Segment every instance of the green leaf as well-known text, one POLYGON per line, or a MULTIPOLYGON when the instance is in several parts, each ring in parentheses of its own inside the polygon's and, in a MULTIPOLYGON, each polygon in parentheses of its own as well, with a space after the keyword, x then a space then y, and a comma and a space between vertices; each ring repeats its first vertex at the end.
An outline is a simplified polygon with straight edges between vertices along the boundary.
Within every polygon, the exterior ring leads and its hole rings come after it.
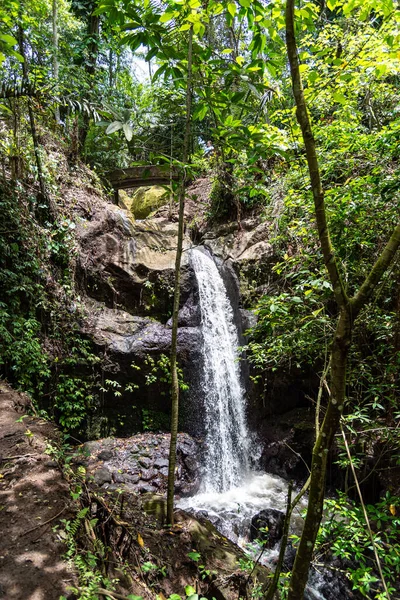
POLYGON ((230 1, 227 6, 228 11, 232 17, 234 17, 236 13, 236 4, 231 2, 230 1))
POLYGON ((185 586, 185 593, 187 597, 191 597, 191 596, 196 594, 196 590, 190 585, 186 585, 188 586, 185 586))
POLYGON ((174 11, 166 11, 166 12, 162 14, 159 20, 162 23, 166 23, 170 21, 176 16, 176 12, 174 11))
POLYGON ((4 42, 8 45, 13 46, 17 44, 18 43, 16 39, 12 36, 7 34, 0 34, 0 40, 4 42))
POLYGON ((123 126, 123 130, 127 141, 131 141, 133 136, 133 130, 131 126, 127 123, 124 123, 123 126))
POLYGON ((208 107, 209 108, 207 104, 203 104, 199 106, 195 114, 195 117, 200 121, 202 121, 205 117, 208 111, 208 107))
POLYGON ((9 50, 9 54, 15 58, 20 62, 23 63, 25 59, 24 58, 19 52, 13 50, 9 50))
POLYGON ((339 92, 335 92, 333 95, 333 100, 341 104, 345 104, 346 102, 346 98, 343 94, 339 92))
POLYGON ((115 121, 109 125, 106 130, 106 134, 111 134, 123 128, 123 124, 119 121, 115 121))

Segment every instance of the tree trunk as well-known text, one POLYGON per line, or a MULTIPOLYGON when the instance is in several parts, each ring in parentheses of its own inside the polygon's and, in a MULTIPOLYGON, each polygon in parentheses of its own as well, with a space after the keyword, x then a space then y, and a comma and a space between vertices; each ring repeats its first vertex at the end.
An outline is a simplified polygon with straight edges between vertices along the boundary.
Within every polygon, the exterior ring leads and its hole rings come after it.
MULTIPOLYGON (((32 104, 32 98, 28 96, 27 99, 28 112, 32 137, 39 184, 41 197, 49 211, 51 213, 50 199, 49 199, 44 178, 41 158, 40 153, 40 147, 37 134, 36 126, 32 104)), ((18 39, 19 51, 23 59, 22 65, 23 81, 26 85, 29 85, 28 68, 24 42, 24 33, 21 22, 21 18, 20 17, 18 27, 18 39)))
MULTIPOLYGON (((175 479, 176 452, 178 425, 179 405, 179 385, 177 369, 177 348, 178 318, 180 298, 180 275, 181 259, 183 246, 184 224, 185 189, 185 175, 181 183, 179 195, 179 216, 177 249, 175 267, 175 276, 174 299, 172 321, 172 333, 170 367, 171 371, 171 434, 169 454, 168 482, 167 497, 167 522, 173 526, 174 518, 173 510, 175 479)), ((183 161, 184 165, 188 162, 191 125, 192 81, 192 60, 193 26, 189 29, 188 58, 188 69, 186 95, 186 119, 183 149, 183 161)))
MULTIPOLYGON (((53 0, 52 5, 52 22, 53 44, 53 77, 56 83, 56 92, 58 93, 59 72, 58 51, 58 0, 53 0)), ((60 122, 60 111, 58 103, 55 109, 55 119, 57 124, 61 123, 60 122)))
POLYGON ((110 90, 112 89, 113 85, 113 68, 114 56, 112 48, 110 48, 109 51, 109 59, 108 57, 109 63, 109 86, 110 90))
POLYGON ((325 417, 323 422, 313 450, 307 515, 305 521, 304 528, 296 555, 289 587, 288 600, 299 600, 303 597, 314 547, 322 515, 325 492, 325 485, 328 453, 333 443, 335 434, 338 428, 343 409, 345 399, 346 371, 347 359, 351 341, 352 325, 350 315, 346 309, 342 309, 339 316, 331 353, 331 395, 325 417))
MULTIPOLYGON (((89 77, 92 78, 96 72, 97 64, 97 60, 99 52, 100 22, 100 17, 94 14, 94 8, 92 14, 90 14, 87 27, 88 48, 88 57, 85 69, 89 77)), ((83 113, 82 124, 79 131, 79 146, 81 151, 83 151, 90 124, 90 116, 86 111, 83 113)))

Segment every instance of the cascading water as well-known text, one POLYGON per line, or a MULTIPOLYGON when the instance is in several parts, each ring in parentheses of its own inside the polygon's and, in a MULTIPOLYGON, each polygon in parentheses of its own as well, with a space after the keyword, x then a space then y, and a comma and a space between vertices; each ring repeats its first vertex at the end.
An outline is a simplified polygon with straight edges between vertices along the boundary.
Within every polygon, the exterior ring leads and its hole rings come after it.
POLYGON ((232 307, 222 278, 215 263, 207 253, 193 248, 191 258, 199 289, 202 333, 204 344, 204 378, 203 382, 205 415, 206 442, 205 473, 202 485, 202 492, 224 492, 238 485, 243 478, 249 471, 250 437, 246 424, 244 391, 241 382, 238 347, 239 341, 232 307))
POLYGON ((180 507, 206 515, 222 532, 233 540, 245 544, 248 540, 251 518, 263 508, 270 507, 285 509, 287 483, 278 477, 250 470, 250 455, 255 448, 246 423, 245 396, 241 381, 239 357, 239 339, 232 308, 224 282, 212 257, 205 251, 193 249, 191 253, 191 261, 198 283, 204 356, 203 377, 204 414, 206 435, 204 474, 199 493, 194 497, 180 499, 180 507))

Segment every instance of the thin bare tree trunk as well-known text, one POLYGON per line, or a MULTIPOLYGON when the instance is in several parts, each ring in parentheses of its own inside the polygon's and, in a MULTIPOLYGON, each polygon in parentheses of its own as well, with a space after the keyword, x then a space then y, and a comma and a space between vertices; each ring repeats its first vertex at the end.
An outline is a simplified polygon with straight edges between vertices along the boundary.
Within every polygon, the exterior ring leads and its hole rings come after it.
MULTIPOLYGON (((87 24, 87 35, 89 40, 88 47, 88 59, 85 68, 86 72, 90 78, 93 77, 96 71, 99 51, 100 31, 100 19, 99 15, 94 14, 94 7, 87 24)), ((79 131, 79 142, 80 150, 83 151, 90 124, 90 115, 85 111, 82 118, 82 124, 79 131)))
MULTIPOLYGON (((56 92, 58 92, 59 73, 58 50, 58 0, 53 0, 52 5, 52 22, 53 44, 53 77, 56 83, 56 92)), ((55 119, 57 124, 61 123, 60 122, 60 109, 57 103, 55 110, 55 119)))
MULTIPOLYGON (((179 385, 177 369, 177 348, 178 318, 180 298, 180 272, 182 251, 183 247, 184 225, 185 187, 185 181, 186 177, 184 174, 181 184, 179 195, 179 213, 178 238, 175 268, 175 278, 174 299, 172 321, 172 333, 170 367, 171 371, 171 436, 169 454, 168 483, 167 496, 167 522, 172 525, 174 521, 174 510, 173 512, 175 479, 176 453, 179 407, 179 385)), ((193 35, 193 26, 189 29, 188 52, 188 69, 186 95, 186 120, 183 150, 183 159, 184 169, 189 157, 189 150, 191 127, 192 81, 192 57, 193 35)))
MULTIPOLYGON (((27 99, 28 112, 32 137, 39 184, 42 199, 50 211, 50 201, 48 196, 43 173, 42 162, 40 154, 40 146, 37 134, 35 119, 32 104, 32 98, 28 96, 27 99)), ((21 22, 21 18, 19 18, 18 33, 19 52, 23 58, 22 67, 24 84, 28 85, 29 83, 27 58, 26 57, 24 42, 24 33, 21 22)))
POLYGON ((113 86, 114 80, 113 75, 114 75, 113 71, 114 55, 113 50, 110 46, 109 53, 109 88, 111 89, 113 86))

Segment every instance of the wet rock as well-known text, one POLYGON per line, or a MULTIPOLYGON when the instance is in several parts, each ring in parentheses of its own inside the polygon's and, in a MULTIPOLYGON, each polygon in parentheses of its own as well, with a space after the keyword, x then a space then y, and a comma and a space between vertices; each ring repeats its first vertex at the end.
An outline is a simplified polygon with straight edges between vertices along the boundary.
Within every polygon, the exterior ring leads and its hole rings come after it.
POLYGON ((113 457, 114 453, 110 450, 102 450, 98 455, 98 459, 104 461, 108 461, 113 457))
POLYGON ((123 473, 115 472, 115 470, 112 474, 112 478, 115 483, 124 483, 126 480, 126 475, 123 473))
POLYGON ((98 469, 97 469, 94 474, 94 480, 97 485, 100 486, 104 485, 106 483, 111 483, 112 479, 112 477, 111 473, 108 468, 103 467, 98 469))
POLYGON ((345 575, 346 569, 345 561, 335 558, 325 567, 318 567, 318 570, 311 570, 305 593, 305 600, 313 600, 316 598, 324 598, 324 600, 335 600, 342 599, 351 600, 360 598, 359 594, 351 591, 351 584, 345 575))
POLYGON ((154 493, 156 492, 156 488, 152 485, 144 483, 142 483, 138 485, 138 490, 141 494, 148 493, 154 493))
POLYGON ((150 457, 152 454, 150 450, 146 449, 143 449, 139 452, 141 457, 150 457))
POLYGON ((154 470, 148 469, 150 470, 142 470, 140 478, 144 481, 149 481, 154 478, 156 477, 156 473, 154 470))
POLYGON ((185 465, 190 472, 196 472, 198 469, 198 461, 192 456, 186 456, 184 460, 185 465))
POLYGON ((278 416, 265 420, 260 429, 260 436, 264 441, 260 465, 265 471, 287 479, 292 479, 303 484, 308 476, 307 464, 311 465, 312 451, 315 440, 315 429, 314 414, 306 408, 298 408, 278 416))
POLYGON ((140 476, 137 474, 127 474, 129 475, 125 475, 125 481, 132 484, 137 484, 140 480, 140 476))
POLYGON ((169 462, 168 459, 164 458, 156 458, 156 460, 154 462, 154 467, 158 469, 161 469, 165 467, 168 467, 169 462))
POLYGON ((267 548, 271 548, 281 539, 283 531, 283 527, 285 516, 283 512, 273 508, 269 508, 261 511, 254 516, 251 521, 250 532, 250 537, 251 541, 258 539, 267 540, 267 548), (265 528, 268 531, 261 531, 265 528))
POLYGON ((85 443, 83 446, 84 453, 87 455, 91 455, 92 454, 94 450, 96 450, 98 446, 98 442, 96 441, 87 441, 89 442, 85 442, 85 443))
POLYGON ((116 484, 111 483, 107 483, 103 485, 103 488, 110 492, 111 492, 115 491, 119 489, 119 486, 116 484))
MULTIPOLYGON (((201 317, 200 308, 199 304, 195 301, 193 294, 188 298, 185 304, 180 310, 178 314, 178 327, 196 327, 200 326, 201 322, 201 317)), ((167 326, 172 327, 172 317, 167 322, 167 326)))
POLYGON ((140 457, 138 460, 139 465, 145 469, 149 469, 152 465, 152 462, 150 458, 146 457, 140 457))
POLYGON ((291 542, 289 541, 286 548, 283 563, 283 572, 287 572, 292 570, 296 554, 296 550, 293 546, 291 542))
MULTIPOLYGON (((145 433, 136 435, 130 438, 112 440, 112 447, 110 440, 99 440, 95 442, 92 454, 84 459, 87 472, 95 475, 94 479, 98 485, 104 485, 112 482, 118 486, 122 485, 127 489, 137 492, 141 485, 151 485, 151 491, 165 494, 168 474, 168 456, 170 438, 169 434, 161 434, 145 433), (110 456, 106 468, 100 460, 102 456, 110 456), (138 450, 132 455, 132 449, 138 450), (103 452, 111 452, 111 456, 107 454, 103 452)), ((191 470, 197 465, 189 460, 191 469, 188 468, 187 460, 191 458, 186 452, 190 451, 194 456, 198 455, 200 446, 188 434, 178 433, 179 445, 186 448, 185 455, 181 452, 177 452, 177 470, 176 477, 177 489, 181 495, 189 495, 195 492, 200 481, 196 471, 191 470)))

